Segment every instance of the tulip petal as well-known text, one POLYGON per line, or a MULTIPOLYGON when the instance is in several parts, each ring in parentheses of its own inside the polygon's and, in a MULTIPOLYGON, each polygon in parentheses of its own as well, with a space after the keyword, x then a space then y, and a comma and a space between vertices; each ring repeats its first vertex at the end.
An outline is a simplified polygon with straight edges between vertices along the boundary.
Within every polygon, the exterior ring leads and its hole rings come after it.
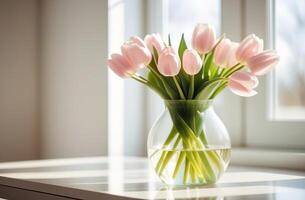
POLYGON ((129 76, 129 75, 134 73, 135 72, 133 68, 126 58, 123 56, 119 54, 112 54, 110 59, 107 60, 107 64, 111 70, 119 76, 123 78, 125 78, 129 76))
POLYGON ((194 50, 186 49, 183 54, 183 68, 186 73, 190 75, 194 75, 198 73, 200 70, 202 66, 202 61, 200 57, 196 51, 194 50))
POLYGON ((134 37, 132 40, 122 45, 121 48, 122 54, 125 56, 135 69, 141 68, 150 63, 152 56, 150 52, 144 43, 139 38, 134 37))
POLYGON ((263 49, 263 40, 259 38, 253 34, 249 35, 240 43, 240 44, 236 51, 236 56, 237 60, 243 63, 247 61, 250 58, 256 55, 262 51, 263 49))
POLYGON ((157 67, 160 73, 165 76, 174 76, 178 74, 180 70, 181 66, 180 65, 180 61, 178 56, 174 51, 172 47, 167 47, 165 48, 164 48, 159 57, 157 67))
POLYGON ((259 83, 257 77, 253 75, 249 74, 251 73, 238 71, 234 73, 230 78, 230 80, 232 80, 239 83, 248 88, 253 88, 257 87, 258 83, 259 83))
POLYGON ((279 57, 276 53, 275 51, 265 51, 253 57, 248 60, 247 64, 253 74, 256 75, 260 76, 265 74, 271 70, 279 61, 279 57))
POLYGON ((214 27, 210 26, 212 25, 204 24, 197 24, 193 32, 192 37, 192 45, 195 50, 202 54, 204 54, 210 51, 213 47, 215 43, 215 39, 216 40, 214 27))
POLYGON ((159 55, 160 54, 162 50, 163 50, 165 46, 160 34, 158 33, 154 34, 147 35, 145 36, 144 41, 151 53, 155 53, 152 51, 154 51, 153 49, 154 47, 157 51, 159 55))
POLYGON ((230 80, 228 85, 230 90, 235 94, 239 96, 246 97, 250 97, 255 95, 258 93, 255 90, 249 89, 245 87, 241 84, 235 81, 230 80))

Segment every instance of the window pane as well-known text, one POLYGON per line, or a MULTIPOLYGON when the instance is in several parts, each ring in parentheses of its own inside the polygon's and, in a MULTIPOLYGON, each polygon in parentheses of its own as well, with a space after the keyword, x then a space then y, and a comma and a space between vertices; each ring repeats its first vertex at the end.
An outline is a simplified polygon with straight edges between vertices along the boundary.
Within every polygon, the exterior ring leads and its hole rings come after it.
POLYGON ((305 11, 304 13, 305 5, 305 0, 275 0, 275 46, 281 57, 280 63, 276 69, 276 95, 275 117, 278 119, 305 119, 305 11))
POLYGON ((214 25, 217 33, 221 32, 220 31, 220 25, 221 13, 220 0, 187 0, 189 1, 181 0, 169 0, 168 10, 168 14, 169 18, 167 30, 171 35, 173 46, 177 47, 182 33, 186 33, 185 34, 186 39, 189 45, 190 44, 192 32, 194 27, 197 23, 209 23, 214 25))

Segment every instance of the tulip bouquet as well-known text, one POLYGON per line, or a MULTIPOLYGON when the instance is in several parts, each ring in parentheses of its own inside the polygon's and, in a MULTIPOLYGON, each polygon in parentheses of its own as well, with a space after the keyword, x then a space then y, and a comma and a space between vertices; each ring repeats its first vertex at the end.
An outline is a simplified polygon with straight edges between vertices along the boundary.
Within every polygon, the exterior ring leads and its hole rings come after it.
MULTIPOLYGON (((187 102, 196 100, 212 100, 222 91, 227 87, 234 93, 240 96, 249 97, 258 93, 254 90, 258 83, 258 76, 266 74, 279 61, 279 57, 274 50, 263 51, 263 40, 252 34, 248 36, 239 43, 234 42, 222 35, 219 39, 216 38, 214 29, 211 25, 203 24, 198 24, 193 31, 192 40, 192 48, 188 48, 183 34, 177 52, 171 45, 170 35, 166 44, 159 34, 155 34, 147 35, 143 40, 137 36, 133 37, 121 46, 121 54, 112 54, 108 62, 108 66, 118 75, 123 78, 131 78, 147 86, 158 94, 162 98, 166 101, 171 100, 178 100, 187 102), (136 72, 143 68, 146 72, 145 76, 136 72)), ((173 123, 171 131, 167 135, 166 139, 161 148, 165 148, 170 144, 176 149, 179 145, 186 149, 194 149, 207 147, 209 142, 206 138, 204 128, 197 128, 196 123, 201 120, 200 116, 196 115, 199 108, 189 107, 181 109, 166 103, 168 109, 173 123)), ((221 169, 222 161, 220 156, 214 152, 191 152, 185 153, 181 152, 177 159, 172 175, 174 179, 182 164, 185 163, 184 172, 184 181, 186 182, 190 176, 195 183, 213 183, 217 178, 215 172, 221 169), (208 164, 211 159, 214 164, 208 164)), ((173 156, 170 152, 163 152, 158 158, 155 168, 157 173, 161 175, 173 156)), ((200 112, 207 108, 201 108, 200 112)))

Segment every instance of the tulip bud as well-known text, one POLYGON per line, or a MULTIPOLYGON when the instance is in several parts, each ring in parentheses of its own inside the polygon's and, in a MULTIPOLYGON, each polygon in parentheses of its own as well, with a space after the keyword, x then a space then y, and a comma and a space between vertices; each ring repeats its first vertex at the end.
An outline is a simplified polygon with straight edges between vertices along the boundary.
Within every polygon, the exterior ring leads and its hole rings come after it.
POLYGON ((252 57, 248 60, 247 64, 253 74, 258 76, 263 75, 270 71, 279 61, 279 57, 275 51, 271 50, 267 51, 265 51, 252 57))
POLYGON ((181 66, 180 65, 180 61, 178 55, 175 53, 173 48, 171 47, 165 47, 159 56, 158 62, 158 66, 157 67, 160 73, 165 76, 174 76, 178 74, 180 70, 181 66))
POLYGON ((258 84, 258 80, 256 76, 249 74, 251 73, 238 71, 234 73, 229 79, 228 85, 230 90, 237 95, 247 97, 253 96, 257 94, 258 93, 254 90, 253 90, 258 84))
POLYGON ((130 64, 137 68, 145 67, 144 66, 149 64, 152 58, 152 56, 149 50, 146 46, 144 42, 139 37, 135 36, 130 39, 131 40, 127 42, 121 46, 121 50, 124 57, 125 56, 128 60, 130 64))
POLYGON ((200 57, 196 51, 194 50, 192 50, 186 49, 183 54, 183 68, 186 73, 190 75, 193 75, 197 74, 200 70, 202 66, 202 61, 200 57))
POLYGON ((154 53, 153 50, 154 47, 157 51, 159 55, 160 54, 162 50, 163 50, 165 46, 163 41, 159 33, 157 33, 155 34, 146 35, 144 39, 144 40, 151 53, 154 53))
POLYGON ((254 56, 259 53, 263 50, 263 40, 259 38, 253 34, 252 34, 248 36, 241 42, 236 51, 236 57, 238 61, 242 63, 247 62, 248 59, 254 56))
POLYGON ((215 39, 216 40, 214 27, 210 26, 212 25, 204 24, 198 24, 195 28, 193 32, 192 39, 192 47, 199 52, 199 53, 204 54, 210 51, 213 47, 215 43, 215 39))
POLYGON ((111 57, 111 59, 108 59, 107 63, 110 69, 119 76, 123 78, 129 77, 131 74, 135 73, 136 69, 130 64, 127 58, 119 54, 112 54, 111 57))
POLYGON ((236 55, 235 57, 236 49, 238 44, 230 41, 229 39, 223 39, 218 45, 215 50, 215 57, 214 62, 218 65, 222 67, 231 67, 237 64, 236 55))

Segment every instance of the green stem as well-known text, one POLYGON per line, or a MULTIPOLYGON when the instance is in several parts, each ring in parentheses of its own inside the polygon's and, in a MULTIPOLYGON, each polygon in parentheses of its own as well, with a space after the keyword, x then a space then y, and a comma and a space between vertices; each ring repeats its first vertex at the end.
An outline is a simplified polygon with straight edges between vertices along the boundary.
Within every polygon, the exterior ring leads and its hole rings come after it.
POLYGON ((221 78, 216 78, 212 80, 208 81, 207 81, 199 88, 198 89, 197 95, 195 96, 195 100, 196 99, 200 98, 201 94, 201 92, 203 92, 206 87, 215 82, 219 82, 227 80, 228 79, 224 78, 219 77, 221 78))
POLYGON ((240 64, 242 63, 237 63, 237 64, 233 66, 227 70, 223 73, 223 77, 228 77, 229 74, 232 74, 232 71, 234 73, 236 69, 240 67, 240 66, 244 66, 240 64))
POLYGON ((192 75, 191 78, 190 83, 190 87, 188 93, 188 99, 192 99, 193 98, 194 90, 194 75, 192 75))
MULTIPOLYGON (((169 135, 163 145, 162 150, 164 150, 171 142, 175 137, 177 133, 175 128, 173 126, 172 129, 169 135)), ((157 164, 156 170, 159 171, 165 158, 167 154, 167 152, 166 151, 162 151, 162 153, 157 164)), ((157 149, 157 151, 153 153, 153 155, 158 151, 157 149)))
POLYGON ((202 87, 204 88, 211 84, 215 82, 220 81, 226 80, 226 78, 223 78, 219 77, 221 78, 216 78, 212 80, 205 82, 202 87))
POLYGON ((211 96, 209 99, 212 99, 216 97, 214 96, 217 96, 227 85, 227 81, 223 83, 215 90, 215 91, 211 96))
POLYGON ((183 135, 183 148, 185 149, 186 155, 194 169, 198 175, 205 179, 204 173, 205 175, 206 173, 204 166, 201 165, 201 163, 200 159, 198 155, 197 148, 193 146, 191 139, 188 135, 183 135))
POLYGON ((190 142, 187 142, 187 139, 184 135, 183 142, 183 147, 185 150, 186 155, 186 159, 188 159, 193 167, 195 172, 200 176, 203 178, 204 178, 204 173, 202 173, 202 169, 199 164, 195 158, 194 154, 190 151, 194 148, 188 143, 190 142))
POLYGON ((188 159, 186 159, 185 164, 184 178, 183 179, 184 184, 188 183, 187 182, 190 171, 190 163, 188 159))
POLYGON ((217 76, 219 68, 218 66, 214 66, 213 64, 211 72, 211 76, 210 77, 212 81, 216 76, 217 76))
POLYGON ((190 167, 190 172, 192 183, 195 183, 196 181, 196 174, 195 174, 193 166, 190 167))
POLYGON ((154 74, 159 78, 163 85, 165 89, 168 96, 172 99, 176 98, 175 97, 175 91, 173 91, 173 90, 168 84, 162 75, 159 75, 161 74, 154 69, 154 68, 149 65, 146 66, 151 70, 151 72, 154 74))
POLYGON ((222 77, 222 76, 225 72, 226 71, 225 68, 223 68, 219 70, 219 72, 218 77, 222 77))
POLYGON ((132 78, 137 81, 148 86, 148 87, 154 91, 160 96, 165 99, 167 99, 170 97, 165 93, 164 93, 156 88, 147 80, 145 78, 135 74, 132 74, 131 77, 132 78))
POLYGON ((172 176, 173 179, 175 179, 181 170, 181 167, 185 161, 185 167, 183 177, 183 181, 186 185, 191 177, 191 182, 196 183, 212 183, 216 181, 217 177, 222 171, 224 167, 225 163, 223 159, 216 150, 208 150, 208 141, 206 137, 204 129, 199 129, 200 133, 194 132, 196 129, 192 128, 192 125, 189 124, 191 120, 190 120, 182 113, 177 111, 175 108, 169 107, 170 114, 174 125, 171 132, 168 137, 164 143, 164 147, 172 142, 177 134, 178 136, 173 146, 173 149, 169 151, 165 150, 162 151, 166 153, 160 157, 156 171, 160 176, 166 168, 168 164, 171 160, 175 160, 176 164, 172 176), (178 154, 178 146, 182 140, 182 144, 183 150, 178 154), (179 156, 176 162, 176 154, 180 155, 179 156))
POLYGON ((175 143, 174 144, 173 149, 172 151, 168 151, 164 159, 160 168, 158 172, 158 174, 162 174, 163 171, 174 154, 176 153, 176 149, 181 140, 181 138, 182 137, 178 136, 175 143))
POLYGON ((203 144, 202 144, 200 139, 196 137, 192 130, 185 122, 177 113, 171 112, 171 115, 175 115, 174 119, 175 119, 174 125, 175 124, 180 126, 176 126, 178 132, 180 133, 184 133, 186 134, 183 139, 186 143, 187 141, 187 146, 194 150, 194 158, 195 160, 191 163, 196 163, 198 168, 198 163, 201 164, 200 159, 203 163, 203 165, 201 165, 201 169, 205 171, 208 177, 207 177, 210 183, 211 182, 215 181, 216 177, 214 172, 204 152, 197 153, 197 149, 205 149, 203 144))
POLYGON ((214 46, 212 50, 208 53, 209 55, 207 56, 210 56, 206 59, 210 60, 206 62, 204 66, 204 80, 207 81, 210 79, 210 74, 209 74, 211 66, 213 62, 213 59, 216 48, 225 37, 225 34, 222 34, 220 38, 214 46))
POLYGON ((227 76, 227 78, 231 76, 231 75, 237 71, 238 71, 244 68, 246 66, 243 65, 239 67, 238 67, 225 75, 226 78, 227 76))
POLYGON ((147 65, 148 69, 152 71, 152 73, 153 73, 161 80, 164 78, 158 73, 160 72, 157 72, 154 68, 149 65, 147 65))
MULTIPOLYGON (((223 168, 224 162, 221 156, 216 153, 218 152, 212 151, 207 151, 206 153, 209 158, 210 156, 210 158, 219 171, 221 171, 223 168)), ((202 132, 200 135, 200 139, 203 143, 206 148, 207 148, 208 142, 206 138, 205 132, 203 129, 202 132)))
POLYGON ((205 149, 198 138, 196 136, 193 140, 193 137, 191 140, 191 137, 188 145, 191 146, 195 150, 191 153, 193 153, 195 161, 194 162, 198 167, 198 164, 203 174, 205 174, 204 178, 205 178, 207 182, 213 182, 216 180, 216 176, 211 165, 210 164, 207 156, 205 151, 199 151, 196 149, 205 149))
POLYGON ((173 79, 177 88, 181 99, 185 99, 185 97, 181 88, 176 78, 176 76, 173 76, 173 79))
MULTIPOLYGON (((209 80, 209 70, 210 66, 209 66, 206 64, 205 63, 204 70, 204 80, 209 80)), ((211 54, 210 56, 212 56, 211 54)))
POLYGON ((144 79, 146 78, 140 76, 140 75, 133 74, 129 75, 132 76, 130 77, 137 81, 146 85, 149 84, 148 80, 144 79))
POLYGON ((175 179, 179 171, 182 164, 185 159, 186 155, 185 152, 181 151, 179 155, 179 157, 177 163, 175 167, 174 172, 172 176, 174 179, 175 179))

